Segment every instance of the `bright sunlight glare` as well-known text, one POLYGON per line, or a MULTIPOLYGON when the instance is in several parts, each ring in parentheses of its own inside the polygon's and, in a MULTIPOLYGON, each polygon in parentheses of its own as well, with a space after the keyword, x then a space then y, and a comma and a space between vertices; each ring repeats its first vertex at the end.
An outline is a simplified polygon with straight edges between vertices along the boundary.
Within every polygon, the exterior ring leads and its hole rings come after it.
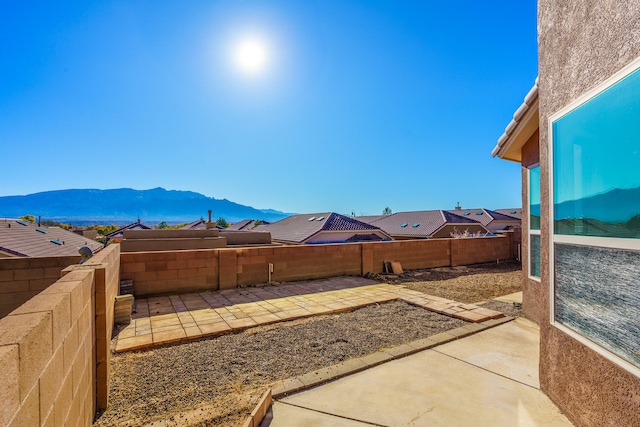
POLYGON ((254 38, 248 38, 241 41, 237 46, 235 50, 235 62, 239 69, 244 72, 250 74, 256 74, 262 71, 267 66, 267 49, 265 44, 261 40, 254 38))

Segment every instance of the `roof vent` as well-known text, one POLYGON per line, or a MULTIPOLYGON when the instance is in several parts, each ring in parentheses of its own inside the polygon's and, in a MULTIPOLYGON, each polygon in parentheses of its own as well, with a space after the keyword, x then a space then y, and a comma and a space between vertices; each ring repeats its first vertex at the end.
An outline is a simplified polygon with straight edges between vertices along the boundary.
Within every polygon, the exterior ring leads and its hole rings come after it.
POLYGON ((478 211, 477 210, 476 215, 483 215, 483 212, 482 211, 478 211))
POLYGON ((36 231, 44 234, 47 234, 47 231, 43 230, 44 229, 37 228, 36 231))
POLYGON ((55 240, 51 240, 49 241, 57 245, 63 245, 63 242, 62 242, 58 240, 54 239, 55 240))
POLYGON ((399 226, 402 227, 407 227, 408 224, 407 223, 403 223, 399 226))
POLYGON ((518 212, 516 211, 510 211, 510 214, 515 214, 518 212))
POLYGON ((315 220, 318 221, 322 221, 324 218, 324 216, 320 216, 322 217, 319 217, 315 220))
POLYGON ((22 221, 19 220, 15 221, 19 224, 24 226, 28 226, 28 224, 22 221))
POLYGON ((417 228, 420 224, 419 223, 416 223, 412 224, 413 229, 414 228, 417 228))
POLYGON ((469 216, 470 214, 470 212, 465 212, 464 214, 465 216, 469 216))
POLYGON ((316 217, 311 217, 307 220, 310 221, 312 221, 316 219, 316 217))

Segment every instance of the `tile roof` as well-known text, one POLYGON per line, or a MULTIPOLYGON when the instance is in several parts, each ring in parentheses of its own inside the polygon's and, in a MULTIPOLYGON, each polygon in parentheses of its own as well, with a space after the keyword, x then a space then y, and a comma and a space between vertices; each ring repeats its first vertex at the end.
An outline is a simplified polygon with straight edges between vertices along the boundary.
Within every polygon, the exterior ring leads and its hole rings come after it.
POLYGON ((294 215, 273 223, 263 226, 259 226, 260 231, 270 231, 273 240, 294 243, 302 243, 323 231, 381 231, 379 227, 365 223, 354 218, 350 218, 333 212, 326 212, 322 213, 318 213, 294 215))
POLYGON ((261 224, 268 225, 270 222, 262 220, 247 219, 239 221, 229 226, 226 230, 233 230, 237 231, 246 230, 252 230, 261 224), (258 221, 260 224, 256 224, 258 221))
POLYGON ((371 224, 372 222, 390 215, 368 215, 366 216, 360 216, 354 217, 358 220, 371 224))
POLYGON ((148 225, 142 224, 139 220, 131 224, 126 225, 106 235, 109 239, 116 238, 122 238, 123 232, 126 230, 139 230, 152 229, 155 227, 146 226, 148 225))
POLYGON ((499 212, 486 209, 482 208, 476 208, 472 209, 450 210, 446 211, 456 215, 473 219, 481 223, 485 226, 488 226, 491 222, 496 221, 514 221, 518 220, 518 218, 499 212))
POLYGON ((498 212, 521 220, 522 218, 522 208, 510 208, 508 209, 496 209, 495 212, 498 212))
MULTIPOLYGON (((513 118, 507 126, 504 132, 498 140, 496 145, 492 151, 492 157, 498 156, 503 159, 519 161, 520 154, 513 155, 513 153, 508 153, 517 147, 512 147, 515 141, 519 139, 519 145, 523 145, 527 140, 531 134, 537 130, 539 125, 538 108, 538 78, 536 78, 535 83, 525 97, 523 102, 513 115, 513 118)), ((519 152, 519 148, 515 151, 519 152)))
POLYGON ((88 246, 94 253, 102 248, 102 244, 70 231, 57 227, 39 227, 35 224, 16 219, 4 219, 0 220, 0 251, 23 257, 45 257, 78 255, 78 250, 83 246, 88 246))
POLYGON ((179 228, 184 230, 189 229, 194 229, 198 230, 202 229, 206 229, 206 221, 202 218, 199 219, 199 220, 192 222, 181 227, 179 228))
POLYGON ((450 224, 455 225, 478 224, 477 220, 455 215, 443 210, 429 210, 425 211, 399 212, 374 221, 371 224, 379 227, 392 236, 398 236, 422 238, 430 237, 444 226, 450 224))

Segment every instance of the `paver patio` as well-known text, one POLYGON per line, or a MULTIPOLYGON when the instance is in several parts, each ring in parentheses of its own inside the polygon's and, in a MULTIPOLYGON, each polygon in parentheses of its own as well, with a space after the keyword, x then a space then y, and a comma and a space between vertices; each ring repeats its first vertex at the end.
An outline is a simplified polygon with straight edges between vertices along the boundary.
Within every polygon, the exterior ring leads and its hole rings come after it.
POLYGON ((381 284, 369 279, 358 277, 341 277, 330 279, 291 283, 277 286, 244 288, 137 299, 131 323, 118 334, 115 348, 117 353, 237 331, 255 326, 308 317, 320 314, 329 314, 399 299, 429 310, 471 322, 480 322, 494 318, 503 317, 502 313, 470 304, 465 304, 429 295, 397 285, 381 284))

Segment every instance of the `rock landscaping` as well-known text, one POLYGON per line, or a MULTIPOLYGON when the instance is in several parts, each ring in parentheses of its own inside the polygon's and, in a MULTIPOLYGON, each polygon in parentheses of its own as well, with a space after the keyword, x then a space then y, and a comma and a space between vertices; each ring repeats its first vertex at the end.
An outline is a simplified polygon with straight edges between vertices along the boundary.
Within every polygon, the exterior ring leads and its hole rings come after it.
MULTIPOLYGON (((423 338, 462 326, 465 322, 396 300, 336 314, 323 315, 251 328, 237 333, 143 351, 117 354, 112 357, 112 384, 108 409, 97 418, 95 426, 134 426, 152 423, 166 425, 241 426, 266 388, 277 381, 304 374, 330 365, 423 338)), ((498 266, 492 265, 438 269, 423 272, 423 281, 405 279, 402 285, 425 293, 464 302, 478 302, 520 290, 520 275, 515 266, 506 263, 498 266), (460 298, 465 286, 471 297, 460 298)), ((519 315, 518 307, 511 304, 491 302, 485 308, 508 311, 508 315, 519 315)))

